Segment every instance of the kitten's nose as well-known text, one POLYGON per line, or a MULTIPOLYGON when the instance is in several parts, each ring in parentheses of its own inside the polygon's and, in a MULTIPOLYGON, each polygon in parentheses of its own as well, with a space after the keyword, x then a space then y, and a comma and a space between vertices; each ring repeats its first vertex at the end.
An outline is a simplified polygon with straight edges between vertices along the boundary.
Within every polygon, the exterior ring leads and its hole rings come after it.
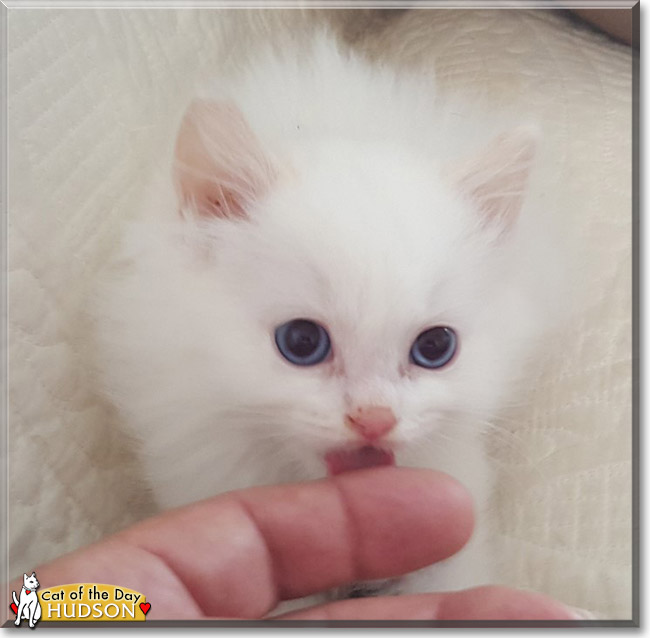
POLYGON ((381 438, 395 427, 397 420, 391 408, 382 406, 360 406, 345 416, 345 423, 368 441, 371 442, 381 438))

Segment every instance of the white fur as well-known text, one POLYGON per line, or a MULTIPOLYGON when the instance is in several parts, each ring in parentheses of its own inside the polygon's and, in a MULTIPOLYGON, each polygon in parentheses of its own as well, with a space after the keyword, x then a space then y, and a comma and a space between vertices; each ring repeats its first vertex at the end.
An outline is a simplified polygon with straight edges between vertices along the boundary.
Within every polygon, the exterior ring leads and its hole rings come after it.
POLYGON ((248 221, 180 216, 169 168, 154 179, 140 218, 129 228, 123 249, 97 302, 102 377, 106 393, 120 409, 126 426, 141 440, 141 459, 160 506, 176 506, 224 491, 256 485, 324 477, 323 452, 354 438, 342 419, 352 403, 390 405, 400 422, 390 437, 399 465, 435 468, 449 473, 465 484, 475 496, 479 521, 474 541, 458 557, 403 581, 403 592, 472 586, 490 579, 485 508, 492 481, 481 435, 504 402, 509 401, 533 344, 551 318, 554 258, 539 233, 545 212, 532 196, 526 201, 518 223, 506 229, 485 222, 469 194, 461 192, 450 177, 452 167, 480 153, 503 128, 471 106, 445 100, 421 78, 372 67, 341 52, 326 36, 316 40, 313 52, 260 57, 209 97, 236 105, 278 174, 270 189, 248 206, 248 221), (273 338, 275 326, 296 317, 307 317, 326 325, 333 343, 333 361, 309 368, 293 367, 278 354, 273 338), (440 370, 424 370, 408 362, 411 343, 424 328, 441 324, 455 328, 461 347, 455 362, 440 370))

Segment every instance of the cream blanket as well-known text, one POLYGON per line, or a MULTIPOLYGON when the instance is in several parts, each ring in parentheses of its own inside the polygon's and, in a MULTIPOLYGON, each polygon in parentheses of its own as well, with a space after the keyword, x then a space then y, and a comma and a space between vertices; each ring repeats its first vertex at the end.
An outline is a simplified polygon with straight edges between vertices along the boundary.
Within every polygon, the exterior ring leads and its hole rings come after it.
POLYGON ((267 11, 241 15, 212 10, 8 10, 9 147, 9 577, 34 569, 38 564, 120 528, 149 512, 148 503, 111 409, 96 398, 89 373, 88 326, 84 313, 85 298, 119 235, 121 222, 132 214, 152 157, 156 158, 196 82, 227 62, 235 41, 242 47, 266 19, 295 21, 296 28, 312 20, 331 20, 351 41, 374 56, 398 59, 400 64, 434 67, 443 87, 462 87, 496 103, 519 103, 552 127, 551 147, 565 179, 549 186, 566 215, 578 223, 586 247, 580 261, 587 276, 585 303, 559 343, 550 344, 547 372, 533 382, 532 403, 513 416, 518 425, 493 452, 502 476, 496 506, 503 582, 542 591, 608 619, 631 616, 631 52, 549 11, 414 10, 392 15, 367 11, 281 15, 267 11))

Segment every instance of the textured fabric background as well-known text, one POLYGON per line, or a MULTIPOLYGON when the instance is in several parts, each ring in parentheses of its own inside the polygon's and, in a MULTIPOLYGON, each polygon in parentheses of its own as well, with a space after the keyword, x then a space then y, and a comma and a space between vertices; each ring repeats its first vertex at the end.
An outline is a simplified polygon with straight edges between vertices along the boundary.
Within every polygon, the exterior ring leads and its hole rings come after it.
POLYGON ((548 145, 563 178, 550 187, 563 215, 581 230, 576 262, 584 282, 577 315, 557 342, 549 345, 542 374, 530 380, 531 395, 503 421, 491 451, 501 475, 495 502, 504 583, 538 589, 609 619, 631 617, 631 51, 545 11, 426 10, 399 12, 237 12, 206 10, 10 10, 8 22, 9 144, 9 577, 126 525, 151 511, 131 453, 112 413, 93 393, 89 323, 84 313, 86 296, 120 233, 120 222, 132 215, 150 163, 156 161, 197 81, 223 66, 269 22, 290 21, 298 32, 312 21, 331 21, 349 40, 375 57, 435 71, 441 84, 499 104, 518 104, 550 126, 548 145))

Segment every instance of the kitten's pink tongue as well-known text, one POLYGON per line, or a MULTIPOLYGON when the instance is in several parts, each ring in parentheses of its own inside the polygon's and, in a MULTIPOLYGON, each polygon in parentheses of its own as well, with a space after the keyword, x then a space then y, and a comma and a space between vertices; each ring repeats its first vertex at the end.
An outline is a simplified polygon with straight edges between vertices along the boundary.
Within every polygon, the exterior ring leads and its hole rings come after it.
POLYGON ((326 453, 325 458, 329 475, 333 476, 344 472, 373 467, 395 465, 395 460, 393 452, 370 446, 356 448, 341 448, 330 451, 326 453))

